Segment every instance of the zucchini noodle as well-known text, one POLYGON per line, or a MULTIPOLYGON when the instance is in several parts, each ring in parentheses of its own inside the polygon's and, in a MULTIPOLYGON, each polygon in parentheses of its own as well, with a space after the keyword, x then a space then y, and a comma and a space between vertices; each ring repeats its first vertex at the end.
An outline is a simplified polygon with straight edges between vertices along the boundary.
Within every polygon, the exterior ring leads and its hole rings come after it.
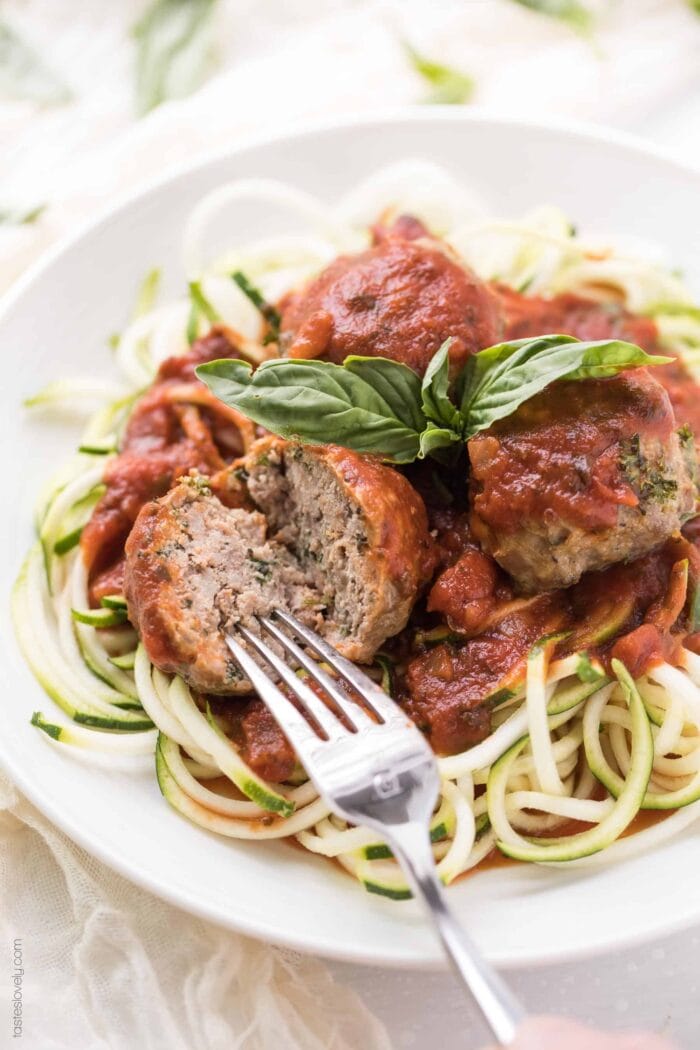
MULTIPOLYGON (((516 222, 491 219, 470 192, 433 164, 412 159, 381 170, 333 206, 274 180, 242 180, 220 187, 200 201, 184 227, 183 265, 207 311, 193 311, 189 297, 156 303, 158 273, 148 275, 132 318, 113 346, 123 380, 121 387, 91 378, 56 380, 27 402, 32 409, 78 419, 87 406, 101 405, 85 426, 76 453, 41 494, 36 511, 38 541, 29 553, 14 588, 13 609, 18 640, 34 675, 64 714, 54 719, 36 712, 33 721, 50 742, 113 757, 129 754, 154 757, 158 783, 169 804, 197 825, 221 835, 241 839, 294 839, 309 852, 335 860, 370 891, 399 901, 411 894, 388 847, 366 828, 350 826, 332 814, 302 772, 292 783, 269 784, 254 772, 183 680, 155 669, 117 603, 106 629, 75 618, 75 611, 88 610, 87 573, 79 547, 80 533, 104 489, 102 480, 135 401, 167 357, 187 352, 191 336, 204 334, 212 317, 239 334, 253 361, 262 360, 262 314, 228 275, 241 269, 271 303, 299 285, 343 251, 357 251, 369 244, 368 226, 381 214, 411 212, 447 239, 480 276, 531 294, 573 293, 616 302, 655 319, 663 345, 680 355, 700 379, 700 313, 681 281, 659 262, 658 252, 642 244, 634 252, 578 234, 558 208, 538 207, 516 222), (284 216, 295 231, 236 244, 236 214, 254 204, 284 216), (209 234, 232 229, 227 252, 212 259, 209 234)), ((559 866, 614 862, 661 843, 700 817, 700 656, 683 649, 677 666, 660 664, 634 683, 621 664, 612 679, 582 652, 553 662, 546 639, 531 651, 522 685, 496 709, 491 736, 467 751, 439 758, 442 787, 430 829, 438 873, 446 884, 479 865, 497 847, 512 858, 559 866), (666 820, 626 836, 639 812, 678 810, 666 820), (571 835, 571 820, 586 827, 571 835)), ((244 448, 254 439, 254 427, 236 421, 244 448)))

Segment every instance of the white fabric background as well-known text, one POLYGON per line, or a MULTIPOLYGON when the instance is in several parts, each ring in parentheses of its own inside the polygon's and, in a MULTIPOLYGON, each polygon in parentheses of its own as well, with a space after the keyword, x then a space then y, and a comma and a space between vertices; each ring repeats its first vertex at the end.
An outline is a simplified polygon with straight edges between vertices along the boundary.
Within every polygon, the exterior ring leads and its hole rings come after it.
MULTIPOLYGON (((7 0, 3 6, 74 87, 76 102, 61 109, 39 111, 25 103, 0 103, 0 206, 49 204, 36 226, 0 227, 0 291, 47 245, 124 191, 196 154, 233 145, 247 133, 279 130, 289 122, 419 101, 424 89, 403 58, 401 38, 470 72, 478 79, 477 101, 501 112, 594 119, 642 131, 700 164, 700 21, 682 0, 600 0, 601 28, 595 48, 561 27, 503 0, 386 0, 222 0, 216 29, 222 52, 222 70, 190 99, 165 105, 137 124, 133 118, 130 45, 126 30, 144 6, 140 0, 7 0)), ((25 1046, 34 1050, 229 1050, 376 1050, 439 1046, 443 1050, 474 1050, 485 1038, 477 1020, 448 975, 395 973, 301 959, 219 930, 156 900, 106 870, 54 830, 0 777, 0 923, 4 946, 22 936, 25 955, 25 1046)), ((512 976, 517 990, 532 1009, 568 1012, 612 1026, 640 1024, 672 1033, 690 1050, 700 1045, 696 977, 700 963, 700 938, 694 930, 633 953, 512 976)), ((0 1048, 11 1044, 0 1008, 0 1048)))

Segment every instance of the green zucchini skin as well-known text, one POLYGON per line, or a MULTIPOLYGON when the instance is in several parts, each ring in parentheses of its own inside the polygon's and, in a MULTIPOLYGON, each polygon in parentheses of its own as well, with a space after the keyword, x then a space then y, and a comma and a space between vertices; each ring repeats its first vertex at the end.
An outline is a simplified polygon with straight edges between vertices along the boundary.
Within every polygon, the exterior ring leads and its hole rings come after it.
MULTIPOLYGON (((641 808, 652 771, 654 754, 651 728, 644 704, 633 680, 623 665, 615 659, 613 668, 627 702, 632 722, 632 760, 630 772, 611 812, 595 827, 582 833, 557 840, 550 845, 529 842, 518 835, 520 842, 497 840, 498 848, 506 855, 514 859, 536 863, 559 863, 576 860, 601 851, 614 842, 630 824, 641 808)), ((488 790, 490 796, 489 815, 493 826, 497 828, 501 825, 500 816, 495 800, 505 795, 505 786, 511 766, 527 744, 529 737, 522 737, 493 766, 489 777, 488 790)))

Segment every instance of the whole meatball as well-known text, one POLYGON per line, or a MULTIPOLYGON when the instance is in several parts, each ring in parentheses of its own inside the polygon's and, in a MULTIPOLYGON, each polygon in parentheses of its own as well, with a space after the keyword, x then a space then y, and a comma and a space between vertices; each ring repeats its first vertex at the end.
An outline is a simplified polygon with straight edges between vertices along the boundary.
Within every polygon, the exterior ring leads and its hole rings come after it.
POLYGON ((470 440, 468 446, 471 468, 472 529, 481 544, 514 579, 525 593, 571 585, 584 573, 639 556, 669 538, 695 510, 694 451, 691 435, 679 432, 666 390, 643 368, 608 379, 558 382, 524 404, 513 414, 470 440))
POLYGON ((379 356, 403 362, 421 375, 445 339, 453 337, 450 356, 455 369, 471 354, 497 342, 501 332, 501 312, 498 297, 441 242, 428 238, 410 240, 391 235, 359 254, 339 256, 302 291, 290 299, 283 311, 281 329, 281 350, 291 357, 310 358, 320 357, 340 364, 348 355, 379 356))

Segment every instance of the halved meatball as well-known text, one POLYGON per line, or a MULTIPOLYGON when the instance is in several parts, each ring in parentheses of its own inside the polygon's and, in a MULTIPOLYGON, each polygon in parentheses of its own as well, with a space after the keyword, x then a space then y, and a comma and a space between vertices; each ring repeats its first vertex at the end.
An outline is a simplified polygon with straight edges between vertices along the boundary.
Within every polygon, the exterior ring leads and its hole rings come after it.
POLYGON ((290 298, 282 313, 281 348, 290 357, 313 358, 317 356, 340 364, 349 355, 380 356, 403 362, 422 375, 439 347, 450 336, 454 338, 449 355, 456 369, 470 354, 497 342, 502 329, 498 297, 441 242, 427 237, 414 240, 390 234, 362 253, 338 257, 300 293, 290 298))
POLYGON ((608 379, 557 383, 521 406, 515 413, 470 440, 468 447, 471 464, 472 529, 480 542, 526 593, 567 586, 575 582, 583 573, 643 554, 679 530, 684 520, 695 512, 694 455, 691 441, 676 432, 676 423, 667 393, 646 370, 640 369, 608 379))
POLYGON ((126 591, 130 615, 154 664, 165 671, 179 673, 197 690, 212 693, 242 693, 250 690, 224 643, 223 634, 238 623, 251 624, 255 616, 267 614, 276 606, 291 612, 325 636, 339 651, 353 660, 368 661, 386 638, 403 629, 419 590, 433 569, 432 550, 424 504, 403 476, 376 461, 336 447, 303 447, 270 437, 257 442, 247 456, 209 482, 197 477, 186 478, 165 496, 143 508, 127 542, 126 591))

